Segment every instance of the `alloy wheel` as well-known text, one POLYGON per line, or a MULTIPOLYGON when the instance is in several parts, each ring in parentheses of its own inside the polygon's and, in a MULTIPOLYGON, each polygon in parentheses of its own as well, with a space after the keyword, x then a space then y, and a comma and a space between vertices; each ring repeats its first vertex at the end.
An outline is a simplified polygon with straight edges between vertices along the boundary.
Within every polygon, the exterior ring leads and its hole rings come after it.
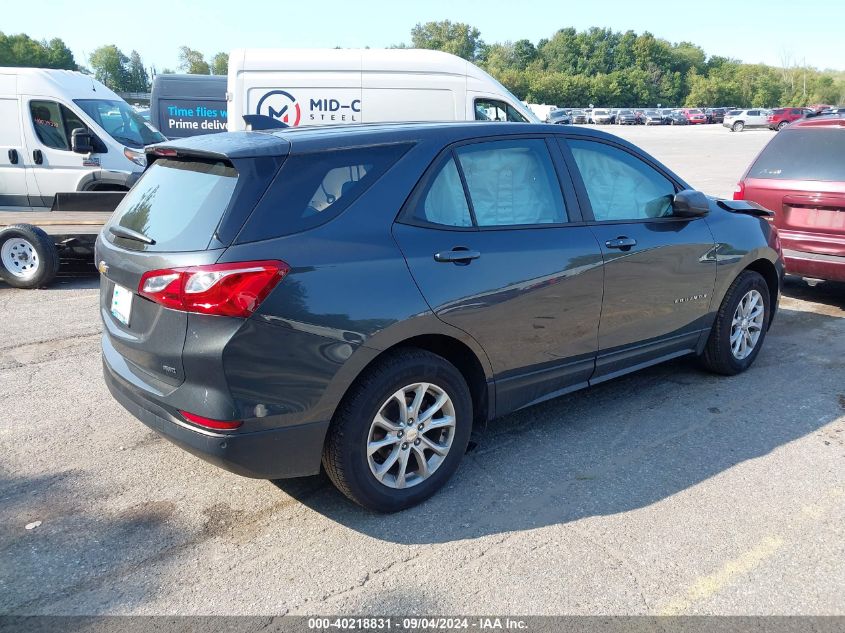
POLYGON ((371 423, 368 435, 366 452, 370 471, 379 482, 390 488, 399 489, 412 487, 428 479, 443 463, 451 447, 455 434, 456 417, 454 404, 448 394, 435 384, 419 382, 408 385, 392 394, 382 405, 371 423))
POLYGON ((734 357, 738 360, 745 360, 754 350, 762 332, 765 314, 765 305, 761 293, 753 288, 744 295, 737 306, 732 319, 730 339, 731 350, 734 357))

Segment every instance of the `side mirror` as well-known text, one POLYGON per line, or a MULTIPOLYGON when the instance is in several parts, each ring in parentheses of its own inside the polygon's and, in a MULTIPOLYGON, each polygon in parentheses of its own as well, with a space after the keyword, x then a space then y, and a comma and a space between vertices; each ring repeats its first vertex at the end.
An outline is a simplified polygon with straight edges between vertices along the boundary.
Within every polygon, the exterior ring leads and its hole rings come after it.
POLYGON ((708 198, 701 192, 689 189, 678 192, 674 197, 672 204, 672 215, 675 217, 684 217, 688 218, 703 217, 709 213, 710 207, 708 198))
POLYGON ((94 150, 94 140, 90 131, 84 128, 76 128, 72 130, 71 137, 71 148, 74 153, 83 154, 91 154, 94 150))

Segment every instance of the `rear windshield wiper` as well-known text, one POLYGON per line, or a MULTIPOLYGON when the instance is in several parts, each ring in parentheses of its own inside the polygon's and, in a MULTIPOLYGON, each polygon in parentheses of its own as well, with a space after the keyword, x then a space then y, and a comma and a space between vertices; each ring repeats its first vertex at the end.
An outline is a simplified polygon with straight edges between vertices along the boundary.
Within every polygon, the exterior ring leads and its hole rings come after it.
POLYGON ((117 225, 113 225, 109 227, 109 232, 118 237, 138 241, 149 245, 153 245, 156 243, 154 239, 142 233, 117 225))

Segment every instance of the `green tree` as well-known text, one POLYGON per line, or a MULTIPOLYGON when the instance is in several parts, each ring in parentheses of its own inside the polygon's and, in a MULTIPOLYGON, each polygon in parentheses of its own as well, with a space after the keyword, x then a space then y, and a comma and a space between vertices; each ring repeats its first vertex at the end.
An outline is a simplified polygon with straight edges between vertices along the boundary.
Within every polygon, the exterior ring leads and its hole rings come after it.
POLYGON ((187 73, 194 74, 202 74, 209 75, 211 70, 209 64, 205 60, 203 54, 199 51, 190 48, 186 46, 182 46, 179 50, 179 69, 187 73))
POLYGON ((148 92, 150 89, 150 84, 149 77, 138 52, 134 50, 130 53, 127 69, 128 79, 128 92, 148 92))
POLYGON ((229 54, 223 52, 219 52, 212 57, 211 66, 211 72, 215 75, 227 75, 228 73, 229 54))
POLYGON ((514 62, 515 67, 519 70, 525 70, 531 63, 537 59, 538 55, 537 49, 531 41, 527 39, 522 39, 514 42, 512 49, 514 62))
POLYGON ((94 73, 95 78, 116 92, 130 92, 128 65, 129 60, 116 45, 105 45, 94 50, 89 57, 89 62, 94 73))
POLYGON ((0 66, 37 67, 76 70, 78 67, 71 52, 60 38, 55 38, 49 41, 37 41, 24 34, 6 35, 0 32, 0 66))
POLYGON ((475 61, 483 51, 484 45, 478 29, 464 23, 453 23, 448 20, 433 22, 419 23, 412 29, 411 34, 413 47, 427 49, 438 50, 450 53, 471 61, 475 61))

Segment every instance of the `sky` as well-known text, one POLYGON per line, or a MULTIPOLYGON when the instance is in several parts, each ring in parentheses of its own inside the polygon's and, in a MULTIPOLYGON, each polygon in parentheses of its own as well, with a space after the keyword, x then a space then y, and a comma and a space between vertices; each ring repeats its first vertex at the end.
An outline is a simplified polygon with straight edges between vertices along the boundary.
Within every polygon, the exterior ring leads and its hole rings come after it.
POLYGON ((8 34, 23 32, 36 39, 59 37, 71 48, 78 63, 87 66, 90 53, 101 44, 115 44, 126 53, 137 49, 147 66, 177 70, 179 46, 186 45, 201 51, 209 58, 215 53, 241 47, 311 48, 316 47, 383 47, 410 41, 410 32, 415 23, 444 19, 467 23, 479 29, 483 40, 490 43, 527 38, 534 43, 566 26, 581 30, 594 26, 621 30, 648 31, 671 42, 690 41, 701 46, 708 55, 721 55, 747 62, 780 65, 788 58, 792 64, 845 70, 845 17, 827 11, 805 10, 796 0, 761 0, 752 3, 718 0, 647 1, 621 0, 577 0, 522 3, 511 0, 435 0, 415 1, 351 0, 270 1, 264 0, 148 0, 85 4, 69 0, 39 0, 36 11, 30 3, 6 0, 0 30, 8 34))

